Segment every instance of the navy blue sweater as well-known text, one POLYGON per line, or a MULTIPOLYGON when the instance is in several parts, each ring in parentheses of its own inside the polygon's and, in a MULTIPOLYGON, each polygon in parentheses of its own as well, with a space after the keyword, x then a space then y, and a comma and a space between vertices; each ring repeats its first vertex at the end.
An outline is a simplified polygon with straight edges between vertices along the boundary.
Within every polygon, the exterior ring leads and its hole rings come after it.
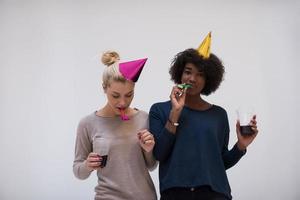
POLYGON ((210 108, 204 111, 195 110, 184 106, 179 119, 179 124, 175 134, 170 133, 165 127, 171 108, 171 101, 157 103, 151 106, 149 115, 150 131, 154 135, 156 143, 154 149, 154 156, 160 162, 159 167, 160 192, 173 187, 197 187, 206 185, 210 186, 214 191, 224 194, 231 199, 231 192, 226 173, 226 169, 234 166, 245 153, 245 151, 240 151, 235 144, 229 152, 228 148, 229 136, 229 125, 226 111, 219 106, 214 105, 210 108))

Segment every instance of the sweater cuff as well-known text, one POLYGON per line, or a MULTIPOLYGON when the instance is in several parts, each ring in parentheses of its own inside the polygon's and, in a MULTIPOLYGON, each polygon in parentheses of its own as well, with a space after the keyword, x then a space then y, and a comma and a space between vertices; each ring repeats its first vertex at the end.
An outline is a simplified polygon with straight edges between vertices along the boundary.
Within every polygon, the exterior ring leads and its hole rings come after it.
POLYGON ((146 165, 149 171, 153 171, 157 166, 158 162, 156 160, 153 155, 153 154, 152 150, 151 152, 147 152, 143 150, 142 149, 146 163, 146 165))
POLYGON ((93 170, 88 169, 85 163, 87 162, 85 161, 81 163, 77 166, 76 167, 74 170, 75 170, 74 172, 77 178, 82 179, 82 180, 88 178, 91 173, 93 170))
POLYGON ((247 150, 247 149, 244 150, 240 150, 237 145, 236 143, 233 148, 233 150, 234 154, 240 157, 241 157, 246 154, 247 150))
POLYGON ((170 141, 172 141, 176 139, 176 134, 172 133, 166 128, 164 126, 163 137, 169 140, 170 141))

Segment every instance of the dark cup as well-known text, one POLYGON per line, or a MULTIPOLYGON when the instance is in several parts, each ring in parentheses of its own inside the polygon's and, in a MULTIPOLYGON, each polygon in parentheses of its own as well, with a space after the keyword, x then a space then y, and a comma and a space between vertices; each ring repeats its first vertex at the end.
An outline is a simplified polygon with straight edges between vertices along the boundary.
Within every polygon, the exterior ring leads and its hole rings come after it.
POLYGON ((100 167, 102 168, 106 166, 109 152, 109 140, 105 138, 97 136, 95 136, 93 140, 93 152, 97 153, 99 157, 103 158, 102 159, 100 167))
POLYGON ((104 155, 99 157, 103 158, 102 159, 100 167, 103 168, 106 166, 108 155, 104 155))
POLYGON ((237 116, 240 123, 240 129, 241 135, 245 136, 254 134, 254 132, 251 127, 250 124, 251 120, 254 115, 254 108, 250 106, 247 106, 243 105, 245 106, 240 106, 237 110, 237 116))
POLYGON ((252 130, 250 125, 245 125, 247 126, 240 126, 241 135, 244 135, 245 136, 254 134, 254 131, 252 130))

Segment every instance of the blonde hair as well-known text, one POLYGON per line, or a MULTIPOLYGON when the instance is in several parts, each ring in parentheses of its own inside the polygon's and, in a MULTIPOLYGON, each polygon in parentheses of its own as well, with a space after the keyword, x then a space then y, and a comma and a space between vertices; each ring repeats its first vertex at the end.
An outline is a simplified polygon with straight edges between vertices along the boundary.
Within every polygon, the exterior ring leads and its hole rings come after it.
POLYGON ((119 70, 119 63, 120 57, 118 53, 114 51, 108 51, 104 53, 103 54, 101 58, 102 63, 107 66, 104 70, 103 73, 102 79, 103 83, 103 88, 106 89, 110 84, 111 80, 123 82, 127 81, 126 80, 122 75, 119 70))

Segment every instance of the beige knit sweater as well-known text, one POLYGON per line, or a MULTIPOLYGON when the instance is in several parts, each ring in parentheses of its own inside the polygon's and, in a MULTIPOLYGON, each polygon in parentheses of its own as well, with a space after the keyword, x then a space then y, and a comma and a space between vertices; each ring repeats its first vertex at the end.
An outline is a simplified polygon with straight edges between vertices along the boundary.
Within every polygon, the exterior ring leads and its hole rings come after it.
POLYGON ((139 110, 129 121, 123 121, 118 117, 98 117, 95 112, 82 119, 78 125, 75 149, 75 157, 73 165, 73 171, 76 177, 80 179, 87 179, 91 173, 85 166, 85 161, 89 153, 93 151, 93 141, 95 137, 101 137, 109 141, 109 149, 107 163, 105 167, 97 170, 98 184, 95 188, 96 195, 94 199, 99 200, 153 200, 157 199, 155 189, 148 170, 152 170, 156 167, 157 163, 151 153, 145 153, 141 148, 138 141, 137 134, 139 130, 146 129, 148 128, 148 113, 139 110))

